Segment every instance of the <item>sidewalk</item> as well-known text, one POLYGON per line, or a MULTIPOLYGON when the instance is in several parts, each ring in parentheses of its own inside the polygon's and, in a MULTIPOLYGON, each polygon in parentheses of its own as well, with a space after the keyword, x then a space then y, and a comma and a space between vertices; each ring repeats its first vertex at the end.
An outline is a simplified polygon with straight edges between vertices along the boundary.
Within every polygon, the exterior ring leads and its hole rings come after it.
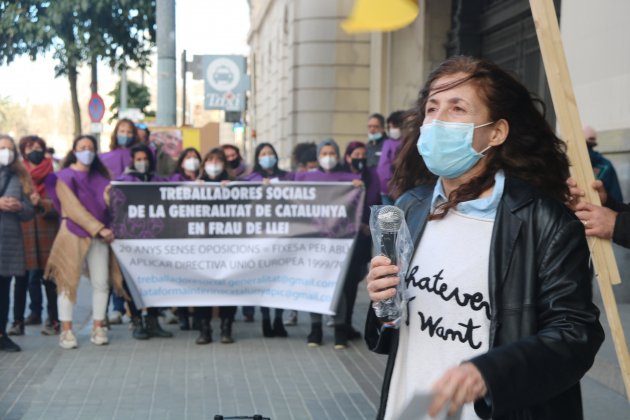
MULTIPOLYGON (((79 305, 75 313, 85 322, 77 334, 80 349, 71 351, 59 349, 56 337, 44 337, 39 334, 39 327, 27 327, 27 335, 16 339, 24 350, 19 354, 0 353, 0 419, 213 419, 216 413, 228 416, 262 414, 273 419, 354 419, 375 418, 385 358, 369 353, 362 341, 352 342, 348 350, 336 351, 332 349, 332 329, 325 327, 324 346, 312 350, 305 345, 310 323, 309 315, 301 312, 298 326, 287 328, 290 338, 262 338, 259 311, 255 323, 236 322, 234 326, 235 345, 224 345, 217 342, 202 347, 193 343, 198 333, 179 331, 175 325, 165 326, 175 334, 174 339, 133 340, 127 324, 111 326, 109 346, 97 347, 89 342, 89 310, 85 305, 79 305)), ((356 310, 357 316, 355 326, 362 326, 367 308, 366 295, 362 293, 356 310)), ((90 303, 90 287, 82 286, 79 291, 79 302, 90 303)), ((218 341, 218 320, 213 320, 214 339, 218 341)))
MULTIPOLYGON (((299 325, 287 328, 290 338, 262 338, 259 312, 254 324, 238 321, 234 327, 236 344, 224 345, 217 342, 204 346, 194 345, 197 332, 181 332, 173 324, 166 327, 175 333, 174 339, 132 340, 128 324, 112 326, 110 346, 96 347, 89 342, 89 316, 90 288, 84 284, 79 291, 79 304, 75 312, 78 320, 83 320, 78 336, 80 348, 71 352, 57 347, 57 337, 44 337, 39 334, 39 327, 27 327, 27 336, 15 339, 23 348, 23 352, 15 354, 0 353, 0 419, 213 419, 216 413, 228 416, 262 414, 275 420, 294 419, 374 419, 377 408, 386 358, 369 352, 362 341, 353 342, 345 351, 332 350, 332 328, 325 328, 325 345, 316 349, 307 348, 305 341, 310 322, 308 314, 300 313, 299 325)), ((583 382, 585 419, 627 419, 630 408, 623 393, 623 385, 610 339, 608 336, 596 363, 583 382)), ((361 287, 356 310, 355 327, 362 327, 368 303, 365 291, 361 287)), ((630 305, 620 305, 627 336, 630 332, 630 305)), ((218 320, 213 320, 214 338, 218 340, 218 320)))

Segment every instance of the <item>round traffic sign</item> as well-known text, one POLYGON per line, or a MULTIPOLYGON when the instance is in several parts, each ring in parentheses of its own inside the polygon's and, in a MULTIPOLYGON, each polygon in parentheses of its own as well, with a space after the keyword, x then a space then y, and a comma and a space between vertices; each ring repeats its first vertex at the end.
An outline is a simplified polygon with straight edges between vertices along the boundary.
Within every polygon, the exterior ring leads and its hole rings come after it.
POLYGON ((105 105, 103 100, 98 93, 93 93, 89 101, 88 108, 89 116, 92 122, 96 123, 101 122, 105 112, 105 105))

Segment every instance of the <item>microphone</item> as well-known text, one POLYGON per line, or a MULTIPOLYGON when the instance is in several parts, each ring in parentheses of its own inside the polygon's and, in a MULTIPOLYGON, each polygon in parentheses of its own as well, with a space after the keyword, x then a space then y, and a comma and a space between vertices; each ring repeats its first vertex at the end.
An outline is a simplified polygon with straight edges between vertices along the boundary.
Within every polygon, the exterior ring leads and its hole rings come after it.
POLYGON ((381 230, 380 253, 390 259, 393 265, 397 265, 397 258, 396 241, 399 229, 404 221, 404 214, 402 210, 395 206, 388 205, 381 208, 377 216, 377 223, 381 230))
MULTIPOLYGON (((397 248, 398 233, 403 223, 405 223, 404 214, 402 210, 395 206, 388 205, 380 208, 376 217, 377 225, 380 229, 380 238, 376 238, 375 243, 380 244, 379 249, 380 254, 387 257, 391 260, 392 265, 398 265, 399 257, 399 251, 397 248)), ((395 323, 402 315, 400 298, 397 293, 394 297, 376 303, 374 307, 377 316, 385 323, 395 323)), ((397 277, 399 274, 392 274, 387 277, 397 277)))

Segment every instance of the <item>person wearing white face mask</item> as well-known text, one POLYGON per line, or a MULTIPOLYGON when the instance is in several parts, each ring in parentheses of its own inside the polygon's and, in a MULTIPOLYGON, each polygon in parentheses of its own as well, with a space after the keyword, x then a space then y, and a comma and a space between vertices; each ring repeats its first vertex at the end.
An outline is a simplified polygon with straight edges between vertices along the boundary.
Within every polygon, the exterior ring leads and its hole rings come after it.
POLYGON ((401 129, 404 121, 405 115, 405 111, 395 111, 388 116, 387 121, 389 138, 385 139, 383 145, 377 168, 380 184, 380 191, 382 204, 387 205, 393 204, 393 201, 389 195, 389 189, 388 184, 393 174, 393 169, 394 161, 400 148, 402 135, 401 129))
MULTIPOLYGON (((317 149, 317 153, 319 165, 319 170, 314 172, 299 172, 295 174, 295 181, 314 182, 352 182, 355 187, 363 187, 360 173, 352 173, 345 170, 340 160, 341 155, 337 143, 332 139, 325 139, 318 144, 317 149)), ((323 344, 322 314, 311 313, 311 330, 307 338, 307 345, 310 347, 317 347, 323 344)))
MULTIPOLYGON (((201 174, 201 155, 195 148, 189 147, 182 151, 177 161, 175 172, 167 179, 172 182, 185 182, 197 180, 201 174)), ((185 331, 190 329, 190 316, 188 308, 181 307, 177 309, 180 330, 185 331)))
POLYGON ((430 394, 432 399, 427 413, 417 413, 419 419, 437 415, 443 408, 465 420, 488 418, 512 420, 527 418, 542 420, 583 418, 579 380, 590 368, 604 337, 597 308, 592 301, 592 275, 589 265, 590 255, 582 224, 563 203, 570 197, 566 180, 570 169, 563 142, 558 138, 540 110, 539 103, 520 82, 492 62, 459 55, 444 61, 431 73, 412 112, 413 123, 402 145, 391 185, 396 203, 404 212, 415 249, 407 271, 399 276, 399 268, 384 256, 373 257, 367 279, 367 291, 373 303, 391 298, 402 277, 406 311, 397 329, 379 319, 371 307, 366 322, 366 342, 372 351, 389 355, 377 419, 396 419, 417 401, 416 394, 430 394))
MULTIPOLYGON (((155 174, 155 158, 149 146, 140 143, 133 146, 130 150, 131 163, 124 173, 115 180, 117 181, 126 182, 164 182, 168 180, 155 174)), ((129 311, 131 315, 131 321, 133 328, 132 333, 132 337, 138 340, 145 340, 153 337, 166 338, 173 337, 173 333, 163 330, 159 322, 159 310, 156 308, 146 308, 146 314, 143 318, 142 308, 138 308, 133 300, 129 298, 128 303, 129 311)), ((127 279, 125 279, 124 288, 128 295, 131 295, 127 283, 127 279)))
POLYGON ((29 175, 17 157, 15 141, 7 135, 0 135, 0 274, 0 351, 17 352, 22 349, 8 337, 6 328, 10 303, 10 293, 11 279, 15 276, 17 281, 25 283, 25 264, 24 245, 20 223, 22 221, 30 220, 33 216, 33 208, 29 197, 34 192, 29 175))
POLYGON ((174 182, 189 181, 193 181, 199 178, 200 174, 201 156, 195 148, 190 147, 182 151, 178 160, 175 171, 169 180, 174 182))
MULTIPOLYGON (((222 148, 218 147, 210 150, 204 157, 202 163, 202 170, 199 180, 211 183, 227 183, 234 179, 229 175, 227 162, 225 154, 222 148)), ((212 342, 212 331, 211 327, 212 311, 213 307, 194 307, 193 310, 194 317, 199 326, 199 335, 196 340, 196 344, 204 345, 212 342)), ((234 306, 219 306, 220 330, 220 339, 222 344, 230 344, 234 342, 232 335, 232 328, 237 308, 234 306)))
POLYGON ((74 140, 72 149, 65 158, 62 168, 46 186, 48 192, 61 216, 62 221, 45 268, 44 279, 56 281, 58 295, 58 313, 62 328, 59 344, 63 349, 72 349, 78 346, 77 340, 73 333, 73 308, 80 279, 85 265, 92 288, 92 304, 93 324, 91 342, 97 345, 106 345, 109 341, 104 325, 111 283, 119 296, 125 296, 120 269, 109 246, 115 238, 113 231, 109 228, 110 218, 107 201, 110 182, 110 173, 96 154, 96 139, 88 135, 81 135, 74 140))

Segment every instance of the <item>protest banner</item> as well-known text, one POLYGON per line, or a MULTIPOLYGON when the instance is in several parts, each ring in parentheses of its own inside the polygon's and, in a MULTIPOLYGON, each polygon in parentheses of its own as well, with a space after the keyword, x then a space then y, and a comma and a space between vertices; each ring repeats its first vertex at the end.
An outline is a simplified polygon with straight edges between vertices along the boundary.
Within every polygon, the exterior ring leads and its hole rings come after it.
POLYGON ((235 182, 225 186, 216 183, 114 183, 111 191, 112 227, 117 238, 112 246, 138 306, 225 306, 256 305, 333 314, 340 290, 337 286, 344 277, 360 222, 364 196, 364 188, 355 188, 349 183, 310 183, 284 182, 268 184, 235 182))

